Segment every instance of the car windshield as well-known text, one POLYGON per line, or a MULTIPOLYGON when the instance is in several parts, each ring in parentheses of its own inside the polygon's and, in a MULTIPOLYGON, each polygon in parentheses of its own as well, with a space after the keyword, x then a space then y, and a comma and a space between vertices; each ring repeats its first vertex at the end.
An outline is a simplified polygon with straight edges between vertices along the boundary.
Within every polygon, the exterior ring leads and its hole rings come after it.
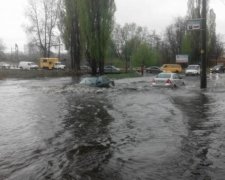
POLYGON ((190 67, 189 65, 187 69, 198 69, 199 66, 194 65, 190 65, 190 67))
POLYGON ((221 65, 218 65, 214 66, 214 68, 219 68, 223 66, 221 65))
POLYGON ((114 66, 105 66, 105 68, 114 68, 114 66))
POLYGON ((89 78, 85 78, 81 80, 80 84, 95 84, 97 80, 97 77, 87 77, 89 78))
POLYGON ((165 73, 160 73, 162 74, 158 74, 157 77, 158 78, 170 78, 171 76, 171 74, 165 73))

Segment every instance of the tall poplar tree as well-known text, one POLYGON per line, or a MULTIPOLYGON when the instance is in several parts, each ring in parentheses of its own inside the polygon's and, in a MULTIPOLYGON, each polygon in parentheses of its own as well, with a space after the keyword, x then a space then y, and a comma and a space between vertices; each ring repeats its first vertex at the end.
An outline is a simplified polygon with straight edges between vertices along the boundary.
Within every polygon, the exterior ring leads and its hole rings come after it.
POLYGON ((216 16, 215 12, 211 9, 209 12, 208 19, 208 44, 207 42, 208 50, 208 57, 211 58, 215 58, 216 50, 216 43, 217 39, 216 34, 216 16))
MULTIPOLYGON (((200 59, 201 39, 201 32, 199 31, 191 31, 188 33, 192 34, 188 37, 192 38, 190 39, 192 50, 192 51, 189 57, 190 57, 190 63, 200 63, 200 59)), ((187 15, 189 20, 194 19, 199 19, 201 18, 202 0, 188 0, 188 15, 187 15)))
POLYGON ((100 74, 104 74, 104 62, 109 43, 111 32, 113 28, 113 20, 115 9, 115 5, 114 0, 80 0, 79 3, 81 30, 83 34, 85 44, 83 45, 85 52, 86 57, 91 66, 92 70, 92 74, 97 74, 97 69, 100 74))
POLYGON ((69 50, 71 59, 71 68, 77 72, 80 70, 81 52, 82 54, 81 42, 80 23, 79 17, 78 2, 80 0, 64 0, 64 11, 62 11, 61 18, 61 26, 60 30, 61 30, 64 42, 65 46, 66 44, 66 49, 69 50))

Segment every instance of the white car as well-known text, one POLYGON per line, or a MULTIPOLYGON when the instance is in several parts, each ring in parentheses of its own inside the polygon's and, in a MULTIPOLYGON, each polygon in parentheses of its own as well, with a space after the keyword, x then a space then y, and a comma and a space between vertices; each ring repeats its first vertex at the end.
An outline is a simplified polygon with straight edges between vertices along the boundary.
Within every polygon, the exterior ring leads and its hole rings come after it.
POLYGON ((55 69, 59 69, 64 70, 66 66, 60 62, 58 62, 54 64, 53 68, 55 69))
POLYGON ((21 61, 18 66, 19 69, 28 70, 34 69, 38 69, 38 65, 32 62, 22 61, 21 61))
POLYGON ((10 64, 4 63, 5 62, 0 62, 0 68, 3 69, 10 69, 10 64))
POLYGON ((190 65, 186 68, 185 73, 186 76, 191 75, 200 75, 200 65, 190 65))
POLYGON ((166 73, 162 72, 164 73, 160 73, 154 78, 152 82, 152 86, 157 87, 155 86, 160 87, 170 87, 172 88, 180 86, 184 86, 185 84, 183 80, 179 75, 180 74, 174 73, 166 73))

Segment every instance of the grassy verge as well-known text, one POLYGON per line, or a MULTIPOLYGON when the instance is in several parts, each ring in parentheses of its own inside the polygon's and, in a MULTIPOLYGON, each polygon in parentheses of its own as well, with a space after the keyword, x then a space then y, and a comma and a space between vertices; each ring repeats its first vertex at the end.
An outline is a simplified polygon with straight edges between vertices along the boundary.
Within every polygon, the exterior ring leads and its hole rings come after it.
MULTIPOLYGON (((25 70, 0 70, 0 81, 1 79, 10 78, 19 78, 26 79, 36 78, 49 77, 59 77, 78 76, 83 74, 77 74, 72 71, 66 70, 67 71, 55 70, 29 70, 31 71, 25 70)), ((114 79, 130 78, 135 77, 140 77, 140 76, 137 72, 133 71, 132 72, 124 73, 124 72, 116 74, 106 74, 109 78, 114 79)))
POLYGON ((51 77, 60 77, 71 76, 75 76, 76 74, 74 72, 70 71, 52 70, 21 70, 17 69, 19 70, 0 70, 0 79, 11 78, 16 78, 29 79, 34 78, 51 77))

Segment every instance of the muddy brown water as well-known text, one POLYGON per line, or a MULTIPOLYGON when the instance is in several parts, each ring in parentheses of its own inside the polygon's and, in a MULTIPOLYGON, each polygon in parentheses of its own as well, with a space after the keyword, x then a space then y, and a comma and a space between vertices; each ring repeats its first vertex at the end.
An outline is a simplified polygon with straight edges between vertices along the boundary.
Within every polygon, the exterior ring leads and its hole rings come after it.
POLYGON ((121 80, 117 80, 115 88, 102 89, 80 86, 73 78, 50 78, 31 80, 24 80, 10 79, 0 81, 0 180, 36 180, 43 179, 68 180, 73 179, 90 180, 112 180, 141 179, 151 180, 210 179, 223 180, 225 175, 225 151, 224 134, 225 85, 224 75, 210 75, 208 79, 208 90, 199 90, 199 77, 185 77, 186 87, 175 89, 152 88, 150 84, 152 77, 137 78, 121 80))

